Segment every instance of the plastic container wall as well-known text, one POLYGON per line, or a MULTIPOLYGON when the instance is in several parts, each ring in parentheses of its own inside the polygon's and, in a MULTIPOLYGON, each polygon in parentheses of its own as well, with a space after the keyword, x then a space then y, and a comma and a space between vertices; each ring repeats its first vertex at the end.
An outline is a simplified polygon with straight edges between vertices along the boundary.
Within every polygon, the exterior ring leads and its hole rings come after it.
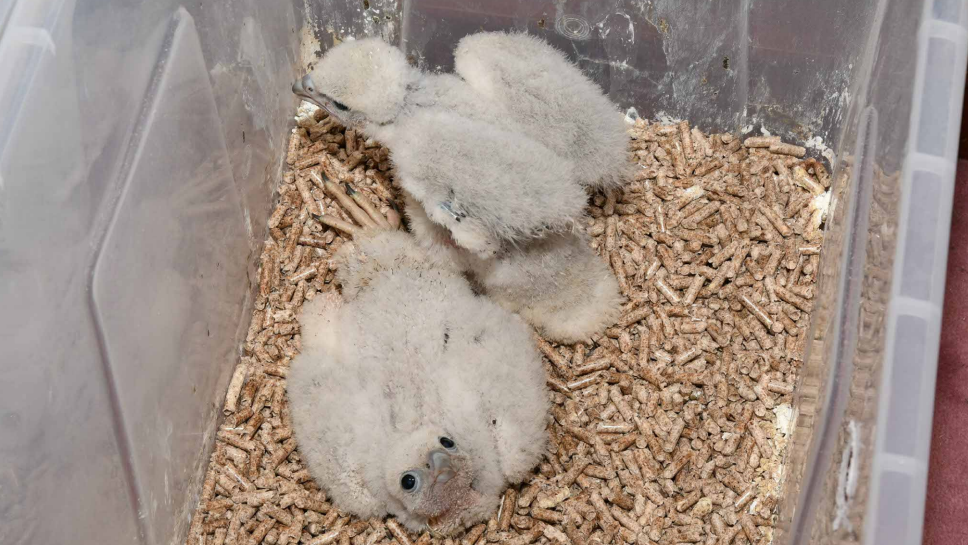
POLYGON ((249 1, 179 4, 171 1, 125 2, 106 0, 17 0, 0 3, 0 309, 0 356, 5 376, 0 382, 0 543, 157 544, 182 540, 225 386, 238 357, 239 329, 247 312, 248 288, 295 103, 287 84, 296 70, 302 11, 290 3, 249 1))
MULTIPOLYGON (((938 0, 925 4, 914 36, 916 43, 910 121, 906 128, 907 142, 901 173, 897 243, 887 316, 883 372, 877 385, 878 399, 869 502, 863 529, 865 544, 919 544, 922 533, 929 451, 952 203, 965 82, 966 49, 968 45, 968 4, 954 0, 938 0)), ((875 91, 872 102, 876 108, 881 97, 875 91)))
POLYGON ((685 118, 705 130, 745 131, 763 126, 801 142, 817 136, 836 152, 835 188, 813 340, 801 387, 801 409, 781 516, 783 542, 916 543, 919 539, 957 130, 965 72, 965 0, 738 2, 519 0, 320 0, 290 3, 249 0, 187 4, 106 0, 21 0, 0 5, 0 296, 5 377, 0 390, 0 543, 177 543, 183 540, 227 380, 245 327, 255 263, 295 104, 288 85, 305 69, 300 57, 350 36, 377 35, 400 45, 423 68, 450 70, 452 48, 463 35, 483 29, 518 29, 541 35, 562 48, 623 107, 634 106, 643 117, 685 118), (302 33, 303 17, 315 32, 302 33))

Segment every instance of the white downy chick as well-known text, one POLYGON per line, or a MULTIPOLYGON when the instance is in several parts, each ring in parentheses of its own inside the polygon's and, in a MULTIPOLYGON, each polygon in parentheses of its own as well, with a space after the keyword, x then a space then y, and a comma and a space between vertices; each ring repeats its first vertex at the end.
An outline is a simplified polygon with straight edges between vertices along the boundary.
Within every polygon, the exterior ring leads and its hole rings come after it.
POLYGON ((592 334, 613 325, 619 317, 622 300, 617 280, 611 270, 590 247, 585 236, 571 232, 553 233, 515 245, 507 245, 494 259, 483 259, 453 244, 447 231, 427 218, 422 207, 408 196, 405 203, 410 227, 414 234, 425 246, 447 252, 451 259, 467 272, 484 293, 508 310, 518 313, 545 337, 558 342, 571 343, 587 340, 592 334))
POLYGON ((328 110, 333 116, 349 125, 358 127, 387 146, 396 167, 398 184, 424 207, 429 218, 448 229, 456 243, 483 258, 492 257, 507 242, 526 240, 547 232, 566 230, 581 216, 588 199, 584 189, 576 180, 572 163, 520 129, 510 118, 499 116, 465 82, 452 75, 426 75, 409 66, 400 50, 376 38, 343 42, 326 53, 311 73, 293 84, 294 93, 328 110))
MULTIPOLYGON (((533 259, 526 256, 532 242, 555 233, 568 233, 587 205, 586 185, 613 185, 627 160, 624 122, 614 107, 607 113, 608 102, 597 88, 550 46, 536 50, 541 65, 554 65, 572 88, 585 92, 595 114, 619 122, 619 142, 612 144, 611 137, 580 134, 581 138, 599 142, 594 153, 605 153, 609 170, 591 173, 572 162, 592 152, 572 152, 574 137, 542 135, 542 131, 570 133, 591 130, 592 122, 564 122, 559 112, 535 113, 509 111, 506 105, 486 100, 475 90, 455 75, 426 75, 409 66, 399 50, 375 38, 341 43, 329 51, 309 74, 293 85, 294 93, 325 108, 342 121, 361 128, 390 148, 401 187, 423 210, 409 209, 413 230, 424 245, 440 241, 465 266, 474 261, 477 270, 519 270, 519 283, 512 288, 507 274, 491 293, 500 301, 511 300, 496 291, 525 296, 528 302, 553 296, 557 286, 596 286, 595 293, 607 294, 593 304, 564 292, 555 306, 535 305, 532 313, 519 304, 514 306, 554 340, 585 339, 618 313, 618 287, 614 279, 599 276, 603 268, 549 257, 540 252, 533 259), (567 327, 568 335, 553 335, 554 329, 543 326, 568 314, 587 328, 567 327), (517 119, 531 120, 536 115, 544 115, 554 122, 525 130, 517 119), (505 268, 488 266, 476 260, 502 259, 515 257, 505 268), (423 229, 412 224, 424 219, 443 229, 423 229), (558 154, 542 141, 553 143, 570 154, 558 154), (540 265, 541 277, 530 277, 525 273, 540 265), (588 179, 581 183, 576 176, 581 172, 588 179), (553 272, 548 268, 555 263, 562 268, 553 272), (392 72, 384 86, 383 75, 392 72)), ((573 255, 596 257, 588 250, 573 255)), ((579 107, 570 101, 564 111, 579 107)), ((578 248, 575 242, 560 247, 578 248)))
POLYGON ((522 131, 572 163, 579 183, 587 187, 617 188, 631 175, 632 165, 628 158, 628 133, 624 116, 595 83, 587 77, 560 51, 544 40, 524 33, 483 32, 464 37, 458 44, 455 53, 455 70, 480 96, 482 100, 499 108, 498 115, 512 119, 520 126, 522 131))
POLYGON ((475 523, 494 513, 506 484, 521 481, 542 458, 547 440, 545 425, 549 402, 541 360, 525 322, 487 299, 476 296, 450 261, 417 245, 409 234, 385 231, 344 246, 335 258, 345 295, 321 294, 304 306, 300 318, 303 351, 293 361, 287 384, 296 441, 310 471, 339 508, 362 517, 395 516, 413 532, 431 528, 444 535, 475 523))

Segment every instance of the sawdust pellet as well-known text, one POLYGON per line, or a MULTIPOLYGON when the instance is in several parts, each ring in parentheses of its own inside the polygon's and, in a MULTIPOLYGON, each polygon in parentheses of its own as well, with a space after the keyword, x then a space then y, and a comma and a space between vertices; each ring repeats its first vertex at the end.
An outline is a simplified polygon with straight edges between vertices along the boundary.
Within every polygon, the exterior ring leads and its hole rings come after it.
POLYGON ((768 148, 773 145, 781 143, 779 136, 757 136, 755 137, 749 137, 743 141, 743 145, 747 148, 768 148))
POLYGON ((229 415, 236 411, 238 399, 249 369, 247 365, 243 362, 236 366, 229 384, 223 409, 224 414, 229 415))
POLYGON ((568 378, 572 376, 570 369, 570 365, 566 358, 546 341, 537 337, 538 348, 546 358, 550 361, 561 376, 568 378))
POLYGON ((817 196, 822 195, 825 191, 825 187, 812 178, 803 167, 795 166, 792 174, 794 182, 803 188, 808 190, 812 195, 817 196))
POLYGON ((769 145, 769 151, 776 154, 789 155, 796 157, 803 157, 806 152, 806 148, 787 143, 775 142, 769 145))
POLYGON ((659 291, 668 301, 674 305, 680 304, 680 299, 676 292, 662 279, 660 278, 655 280, 654 284, 659 291))

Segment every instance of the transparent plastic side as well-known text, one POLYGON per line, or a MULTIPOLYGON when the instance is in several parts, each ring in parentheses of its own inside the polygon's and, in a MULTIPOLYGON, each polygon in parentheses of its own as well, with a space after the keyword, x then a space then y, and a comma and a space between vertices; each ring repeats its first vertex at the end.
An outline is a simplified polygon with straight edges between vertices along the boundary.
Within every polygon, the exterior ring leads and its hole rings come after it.
POLYGON ((911 122, 908 128, 908 146, 901 174, 897 246, 886 326, 884 366, 878 387, 879 399, 871 474, 870 500, 866 508, 864 542, 868 544, 916 544, 921 542, 927 473, 949 234, 965 80, 965 67, 968 54, 968 7, 964 2, 938 1, 926 4, 917 33, 917 66, 912 83, 911 122))
POLYGON ((6 2, 0 9, 0 296, 4 375, 0 390, 0 543, 181 543, 197 493, 227 378, 235 362, 250 290, 247 269, 255 266, 250 254, 260 248, 272 190, 276 184, 295 102, 288 85, 297 71, 302 6, 258 1, 195 3, 186 10, 174 2, 127 3, 110 0, 6 2))
POLYGON ((821 295, 815 321, 813 350, 804 370, 801 405, 785 508, 781 510, 786 537, 793 543, 920 543, 943 282, 957 131, 952 120, 959 120, 965 67, 964 9, 949 2, 904 3, 878 3, 866 50, 870 61, 860 68, 855 106, 857 121, 848 123, 841 147, 852 143, 856 152, 844 156, 837 179, 847 185, 837 192, 843 200, 828 224, 821 295), (860 196, 869 185, 866 232, 857 233, 857 214, 848 196, 860 196), (840 288, 859 281, 858 305, 840 288), (849 267, 850 251, 864 253, 857 267, 849 267), (903 294, 905 289, 917 294, 913 312, 903 294), (933 63, 929 35, 943 38, 936 45, 933 63), (917 237, 917 251, 904 241, 911 233, 917 237), (933 146, 932 152, 919 151, 921 140, 933 146), (932 110, 928 117, 920 112, 925 106, 932 110), (923 75, 934 64, 933 76, 923 75))
POLYGON ((832 147, 845 119, 854 70, 863 54, 866 34, 855 29, 865 28, 873 15, 874 2, 843 3, 825 0, 794 3, 782 3, 747 0, 736 2, 697 2, 622 0, 589 1, 571 0, 556 2, 537 0, 505 2, 438 0, 412 0, 403 3, 405 12, 398 40, 416 64, 428 70, 451 71, 453 46, 465 35, 482 30, 525 31, 543 37, 566 53, 623 108, 634 106, 643 117, 685 119, 706 131, 735 131, 747 126, 763 126, 802 140, 815 137, 832 147))

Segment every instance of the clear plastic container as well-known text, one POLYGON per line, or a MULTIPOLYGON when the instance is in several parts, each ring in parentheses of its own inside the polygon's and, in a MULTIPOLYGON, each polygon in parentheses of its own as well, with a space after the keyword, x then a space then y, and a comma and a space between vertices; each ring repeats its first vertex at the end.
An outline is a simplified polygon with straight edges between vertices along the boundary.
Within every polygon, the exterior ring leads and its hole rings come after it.
POLYGON ((452 48, 463 35, 482 29, 518 29, 541 35, 567 52, 623 107, 634 106, 642 116, 687 119, 705 130, 748 132, 766 128, 787 138, 830 146, 836 178, 813 339, 799 392, 799 411, 782 505, 779 543, 912 544, 920 541, 950 213, 968 42, 968 4, 964 0, 735 2, 521 0, 211 1, 181 5, 171 0, 136 3, 113 0, 15 0, 0 3, 0 309, 0 362, 0 543, 179 543, 183 540, 251 303, 255 265, 296 102, 289 85, 321 51, 346 36, 379 35, 401 46, 422 68, 450 70, 452 48))

